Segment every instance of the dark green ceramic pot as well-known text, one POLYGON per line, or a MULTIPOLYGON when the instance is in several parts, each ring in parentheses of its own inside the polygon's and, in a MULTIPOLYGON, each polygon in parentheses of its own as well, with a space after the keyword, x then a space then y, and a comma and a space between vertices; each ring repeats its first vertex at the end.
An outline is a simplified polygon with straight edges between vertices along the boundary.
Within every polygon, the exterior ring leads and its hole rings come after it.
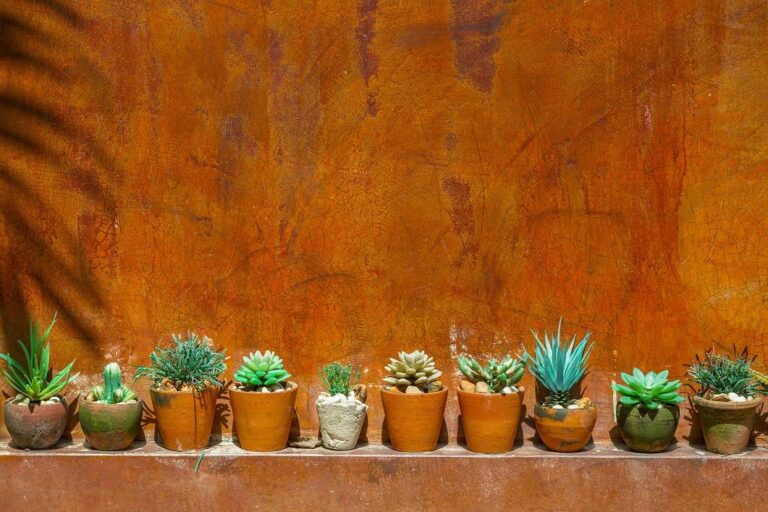
POLYGON ((675 431, 679 421, 679 407, 667 405, 657 410, 649 409, 638 405, 630 406, 618 403, 617 410, 617 420, 621 435, 627 446, 633 451, 651 453, 664 451, 673 440, 675 431))
POLYGON ((94 449, 110 451, 123 450, 129 447, 133 442, 139 430, 142 413, 142 404, 141 399, 135 402, 112 404, 97 403, 83 399, 80 402, 79 419, 89 445, 94 449))

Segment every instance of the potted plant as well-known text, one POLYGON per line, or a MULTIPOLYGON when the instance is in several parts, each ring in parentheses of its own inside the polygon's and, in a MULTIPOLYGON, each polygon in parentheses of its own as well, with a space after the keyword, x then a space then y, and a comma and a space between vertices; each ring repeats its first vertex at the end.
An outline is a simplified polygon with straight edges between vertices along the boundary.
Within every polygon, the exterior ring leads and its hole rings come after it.
POLYGON ((326 391, 321 393, 316 403, 320 424, 321 441, 324 447, 334 450, 350 450, 356 446, 366 417, 368 407, 365 403, 366 395, 362 386, 349 387, 353 376, 359 379, 359 373, 354 373, 351 364, 333 363, 323 366, 319 372, 322 383, 326 391))
POLYGON ((396 450, 406 452, 418 452, 435 450, 442 427, 447 391, 438 379, 443 373, 435 368, 434 359, 421 350, 410 353, 400 352, 398 359, 392 358, 385 368, 389 373, 384 379, 385 385, 382 389, 381 394, 385 417, 385 424, 392 446, 396 450))
POLYGON ((718 354, 711 348, 705 352, 703 359, 696 355, 696 362, 689 366, 688 373, 691 380, 699 385, 692 402, 699 416, 706 445, 710 452, 722 454, 733 454, 745 451, 753 431, 754 419, 757 408, 761 403, 751 367, 754 358, 749 358, 746 349, 740 354, 735 353, 731 356, 718 354))
POLYGON ((517 386, 524 373, 525 364, 520 360, 507 355, 501 360, 489 359, 483 368, 474 357, 458 357, 458 368, 466 378, 460 382, 460 387, 457 392, 460 406, 462 427, 467 441, 469 451, 484 453, 503 453, 512 449, 520 421, 521 408, 525 389, 517 386))
POLYGON ((272 351, 262 353, 258 351, 243 358, 244 363, 235 374, 235 383, 230 389, 229 395, 233 414, 234 429, 241 448, 246 450, 264 452, 281 450, 286 447, 291 428, 298 385, 287 380, 291 375, 284 369, 282 359, 272 351))
POLYGON ((156 431, 164 447, 171 450, 180 451, 205 448, 209 442, 215 414, 217 394, 222 384, 218 377, 226 370, 224 351, 217 351, 212 345, 212 341, 208 337, 200 338, 196 333, 189 333, 185 340, 179 335, 173 335, 173 344, 166 348, 158 347, 150 355, 150 365, 137 367, 136 378, 147 377, 151 380, 150 393, 156 417, 156 431))
POLYGON ((622 438, 627 446, 634 451, 649 453, 665 451, 672 441, 679 421, 679 403, 685 401, 677 392, 681 385, 679 380, 668 381, 668 371, 644 373, 635 367, 633 375, 621 374, 624 384, 612 384, 613 390, 621 395, 617 408, 617 421, 622 438))
POLYGON ((18 341, 25 357, 24 362, 19 362, 8 354, 0 354, 1 358, 7 363, 7 369, 3 371, 5 380, 17 393, 15 397, 7 399, 4 404, 4 422, 15 445, 20 448, 39 449, 50 448, 58 442, 66 428, 68 417, 68 408, 66 399, 61 394, 66 387, 77 378, 78 374, 71 375, 74 360, 53 376, 50 366, 50 352, 48 337, 56 321, 56 314, 45 331, 41 332, 39 326, 33 322, 30 327, 29 344, 18 341))
POLYGON ((578 384, 587 372, 587 364, 593 345, 588 343, 590 336, 588 331, 577 345, 575 336, 568 346, 561 342, 561 318, 556 335, 544 334, 545 342, 541 341, 536 332, 532 331, 536 342, 534 357, 526 351, 524 358, 531 372, 537 381, 549 394, 534 406, 534 417, 536 430, 541 440, 549 449, 560 452, 574 452, 583 449, 590 439, 596 421, 597 407, 586 397, 578 398, 578 384))
POLYGON ((121 369, 117 363, 108 363, 103 370, 103 384, 95 386, 80 402, 79 419, 89 445, 93 448, 98 450, 113 451, 126 449, 132 444, 138 432, 142 415, 143 403, 132 390, 123 384, 121 369))

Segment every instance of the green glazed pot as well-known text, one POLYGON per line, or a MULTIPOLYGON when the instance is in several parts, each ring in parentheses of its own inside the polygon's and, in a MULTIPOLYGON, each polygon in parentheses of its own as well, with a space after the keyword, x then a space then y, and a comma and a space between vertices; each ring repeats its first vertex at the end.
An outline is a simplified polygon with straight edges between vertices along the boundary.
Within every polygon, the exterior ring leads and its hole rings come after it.
POLYGON ((724 402, 709 400, 696 395, 693 400, 701 421, 702 429, 708 451, 715 453, 728 455, 746 451, 753 429, 757 409, 761 404, 761 400, 755 399, 744 402, 724 402))
POLYGON ((656 410, 650 409, 636 405, 630 406, 619 403, 617 407, 617 420, 621 435, 627 446, 634 451, 648 453, 660 452, 666 450, 674 438, 674 434, 679 421, 679 407, 675 405, 666 405, 656 410))
POLYGON ((124 450, 130 446, 138 433, 142 414, 142 401, 113 404, 108 404, 89 401, 84 398, 80 400, 79 419, 89 445, 94 449, 109 451, 124 450))

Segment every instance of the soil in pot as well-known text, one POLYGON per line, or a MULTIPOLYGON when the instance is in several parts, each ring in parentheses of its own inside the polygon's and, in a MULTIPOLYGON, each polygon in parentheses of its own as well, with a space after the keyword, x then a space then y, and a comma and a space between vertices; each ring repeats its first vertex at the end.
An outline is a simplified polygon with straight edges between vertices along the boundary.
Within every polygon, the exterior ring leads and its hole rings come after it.
POLYGON ((334 450, 351 450, 356 446, 366 417, 367 405, 356 399, 353 392, 348 396, 341 394, 330 395, 322 392, 318 399, 316 405, 320 422, 321 441, 324 447, 334 450))
POLYGON ((408 452, 420 452, 431 451, 436 448, 442 427, 447 396, 447 388, 438 391, 426 393, 410 394, 394 390, 381 389, 381 395, 385 416, 385 423, 392 447, 397 451, 408 452))
POLYGON ((218 388, 212 387, 206 387, 203 391, 193 390, 184 390, 149 388, 157 421, 156 430, 162 444, 165 448, 176 451, 200 449, 208 446, 215 414, 218 388))
POLYGON ((297 392, 297 385, 290 381, 285 390, 277 392, 244 391, 231 386, 229 393, 233 417, 234 431, 238 439, 240 447, 249 451, 266 452, 282 450, 286 447, 290 432, 297 392))
POLYGON ((672 441, 679 421, 679 407, 675 405, 666 405, 658 409, 649 409, 637 405, 631 406, 618 403, 617 410, 617 421, 622 438, 627 446, 634 451, 648 453, 660 452, 666 450, 672 441))
POLYGON ((700 419, 705 442, 709 452, 721 454, 734 454, 746 451, 753 429, 756 410, 761 404, 761 400, 755 399, 739 402, 709 400, 695 395, 693 400, 700 419))
POLYGON ((59 441, 65 430, 68 418, 68 409, 66 401, 63 397, 54 397, 53 399, 39 403, 22 403, 15 399, 8 399, 4 405, 4 421, 14 443, 17 447, 27 449, 44 449, 52 447, 59 441))
POLYGON ((583 407, 574 409, 547 407, 537 404, 534 409, 534 417, 537 433, 542 442, 551 450, 559 452, 574 452, 582 450, 590 440, 597 416, 597 409, 595 405, 582 399, 583 407))
POLYGON ((112 451, 123 450, 130 447, 138 433, 144 404, 140 400, 113 404, 95 402, 84 398, 80 399, 79 419, 89 445, 96 450, 112 451))
POLYGON ((457 390, 461 414, 462 426, 466 439, 468 449, 473 452, 482 453, 503 453, 511 450, 513 446, 520 422, 521 410, 525 390, 521 388, 516 392, 505 394, 493 394, 472 392, 457 390))

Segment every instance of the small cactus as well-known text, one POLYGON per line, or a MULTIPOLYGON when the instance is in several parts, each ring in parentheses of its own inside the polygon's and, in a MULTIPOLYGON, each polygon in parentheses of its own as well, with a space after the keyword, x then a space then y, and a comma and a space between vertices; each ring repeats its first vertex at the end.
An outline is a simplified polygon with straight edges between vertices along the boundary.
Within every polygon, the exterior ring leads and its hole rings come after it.
POLYGON ((103 370, 103 385, 98 385, 93 387, 91 393, 93 400, 102 403, 113 404, 125 402, 137 399, 137 395, 122 383, 122 376, 120 366, 116 363, 108 363, 103 370))

